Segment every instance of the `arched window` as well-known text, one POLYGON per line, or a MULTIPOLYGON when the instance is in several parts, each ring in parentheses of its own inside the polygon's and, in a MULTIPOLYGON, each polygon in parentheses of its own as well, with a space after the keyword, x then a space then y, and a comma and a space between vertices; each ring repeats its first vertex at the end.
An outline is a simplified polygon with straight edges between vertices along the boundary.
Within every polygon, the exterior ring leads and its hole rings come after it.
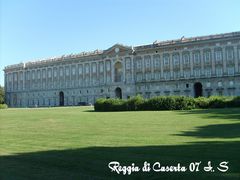
POLYGON ((187 52, 183 54, 183 63, 186 65, 190 64, 190 60, 189 53, 188 54, 187 52))
POLYGON ((115 62, 114 69, 114 74, 115 72, 114 77, 115 82, 121 82, 122 80, 122 66, 121 62, 117 62, 116 64, 115 62))

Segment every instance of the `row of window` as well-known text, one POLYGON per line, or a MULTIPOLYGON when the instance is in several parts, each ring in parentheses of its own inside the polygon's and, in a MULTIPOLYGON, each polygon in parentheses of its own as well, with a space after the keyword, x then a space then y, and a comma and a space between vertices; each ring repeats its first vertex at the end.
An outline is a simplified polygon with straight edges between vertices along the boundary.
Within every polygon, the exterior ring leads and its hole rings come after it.
MULTIPOLYGON (((163 60, 163 66, 170 66, 170 56, 172 57, 173 61, 173 65, 178 66, 180 65, 180 57, 182 57, 182 61, 184 65, 190 65, 190 58, 194 59, 193 60, 193 64, 200 64, 202 59, 206 64, 210 64, 213 59, 217 64, 221 62, 226 59, 228 61, 233 62, 235 55, 233 47, 226 47, 225 50, 225 57, 223 57, 223 48, 218 48, 214 50, 213 54, 211 50, 204 50, 202 54, 200 51, 195 51, 191 53, 188 51, 181 53, 177 53, 171 54, 167 53, 162 55, 162 58, 159 54, 153 56, 153 62, 151 61, 152 57, 149 55, 143 57, 136 57, 134 61, 136 69, 142 69, 143 67, 147 68, 151 68, 151 64, 152 62, 155 68, 159 68, 161 65, 161 59, 163 60), (141 60, 144 59, 144 61, 141 60)), ((104 62, 100 61, 98 65, 96 62, 76 65, 71 65, 64 67, 42 69, 29 71, 26 72, 26 79, 37 79, 44 78, 48 78, 60 76, 70 76, 70 72, 73 76, 79 74, 79 75, 93 73, 97 73, 98 68, 100 73, 104 72, 104 62)), ((11 81, 12 80, 17 81, 17 79, 23 80, 23 72, 19 72, 19 78, 17 73, 10 74, 6 77, 11 81)), ((131 69, 132 65, 131 64, 131 58, 127 57, 125 60, 126 70, 131 69)), ((108 59, 105 63, 106 68, 107 72, 111 70, 111 61, 108 59)), ((240 60, 240 48, 238 48, 238 57, 240 60)))
MULTIPOLYGON (((190 96, 190 91, 183 91, 185 92, 177 91, 172 91, 168 90, 170 91, 165 91, 159 92, 161 91, 151 92, 143 92, 139 91, 137 94, 139 94, 145 97, 146 98, 150 98, 150 97, 163 95, 164 96, 177 95, 181 95, 190 96)), ((236 96, 236 92, 235 89, 229 89, 226 91, 225 91, 222 89, 217 89, 213 91, 209 91, 203 92, 203 95, 209 97, 213 95, 224 96, 222 95, 232 96, 236 96)))
MULTIPOLYGON (((210 64, 212 59, 214 59, 216 63, 221 63, 224 59, 223 57, 223 53, 222 49, 216 49, 213 55, 210 50, 208 50, 204 51, 203 55, 201 55, 200 51, 193 52, 192 56, 193 64, 200 64, 201 62, 201 56, 203 56, 203 62, 207 63, 205 64, 210 64)), ((191 56, 190 52, 183 52, 182 55, 182 57, 179 52, 171 55, 169 54, 163 54, 162 58, 163 62, 163 66, 169 66, 170 64, 170 56, 172 56, 173 64, 173 65, 178 66, 180 65, 180 55, 182 58, 182 61, 184 65, 189 65, 191 56)), ((137 57, 136 60, 136 69, 142 69, 142 67, 149 68, 151 68, 151 56, 145 56, 143 62, 141 57, 137 57)), ((226 51, 226 60, 232 62, 234 59, 234 52, 233 48, 227 48, 226 51)), ((160 55, 155 55, 153 58, 154 67, 160 67, 161 62, 160 59, 160 55)), ((126 64, 126 69, 130 69, 131 65, 130 61, 127 61, 126 64)), ((240 51, 239 53, 239 58, 240 56, 240 51)))
MULTIPOLYGON (((104 84, 104 77, 103 77, 99 79, 93 76, 90 82, 90 77, 89 77, 84 79, 75 79, 63 81, 39 81, 31 82, 25 81, 25 88, 29 89, 48 88, 48 89, 62 87, 72 87, 96 85, 104 84)), ((163 73, 159 72, 152 73, 150 72, 144 73, 146 74, 141 73, 137 73, 136 76, 136 81, 139 82, 145 80, 149 81, 154 80, 160 80, 161 78, 166 80, 170 80, 171 78, 176 79, 178 79, 182 77, 180 71, 174 71, 173 73, 173 77, 171 77, 171 73, 168 71, 164 71, 163 73)), ((190 69, 186 69, 183 73, 183 78, 189 79, 192 76, 196 78, 198 78, 204 75, 206 77, 211 77, 212 75, 212 70, 211 68, 207 68, 202 71, 201 69, 194 69, 193 71, 193 75, 191 75, 191 71, 190 69)), ((22 90, 23 88, 23 83, 19 82, 20 83, 12 83, 10 80, 7 84, 7 90, 18 90, 16 89, 22 90)), ((223 76, 223 68, 221 67, 216 67, 215 74, 218 78, 223 76)), ((227 68, 227 75, 232 76, 233 76, 235 72, 235 68, 236 67, 232 66, 227 68)), ((128 72, 125 77, 127 83, 131 83, 132 81, 132 75, 128 72)), ((106 82, 107 84, 111 83, 111 76, 109 75, 107 76, 106 77, 106 82)), ((119 76, 119 80, 122 81, 122 76, 119 76)), ((116 81, 116 76, 114 81, 118 82, 120 81, 116 81)))
MULTIPOLYGON (((163 77, 163 79, 168 80, 171 78, 171 73, 168 71, 164 71, 162 74, 162 76, 160 72, 158 73, 156 72, 152 74, 151 72, 148 72, 144 74, 142 73, 137 73, 136 78, 136 79, 138 82, 144 80, 142 79, 149 80, 155 79, 157 80, 163 77)), ((201 75, 203 75, 207 77, 211 77, 212 75, 212 70, 211 68, 207 68, 202 71, 201 69, 194 69, 193 72, 193 76, 197 78, 201 77, 201 75)), ((227 75, 232 76, 235 74, 235 69, 233 66, 227 68, 227 75)), ((223 68, 221 67, 216 67, 216 76, 219 77, 223 76, 223 68)), ((191 70, 189 69, 184 71, 183 72, 183 77, 186 78, 186 79, 191 77, 191 70)), ((181 76, 181 72, 179 71, 174 71, 173 74, 173 78, 176 79, 180 78, 181 76)))
MULTIPOLYGON (((182 84, 177 83, 176 84, 168 85, 169 84, 159 85, 149 85, 137 86, 137 91, 150 91, 154 90, 157 91, 161 89, 168 90, 174 89, 172 90, 181 89, 185 89, 192 88, 191 85, 192 84, 186 83, 187 84, 181 83, 182 84)), ((219 81, 215 83, 210 82, 210 81, 203 83, 203 88, 211 88, 217 86, 217 87, 221 87, 225 86, 230 88, 235 86, 235 81, 233 80, 229 80, 231 81, 219 81)))
MULTIPOLYGON (((213 71, 212 68, 208 67, 206 67, 202 73, 202 75, 204 75, 208 77, 211 77, 213 71)), ((216 75, 217 76, 219 77, 223 75, 223 67, 216 65, 215 69, 216 75)), ((233 75, 237 72, 235 72, 235 68, 233 65, 227 67, 227 74, 229 75, 233 75)), ((95 82, 100 81, 104 79, 104 77, 103 75, 99 77, 95 76, 92 76, 92 78, 93 84, 97 84, 93 82, 95 82)), ((191 74, 190 71, 190 69, 184 69, 183 74, 185 78, 189 78, 191 74)), ((200 77, 201 75, 201 69, 197 68, 198 69, 194 69, 194 74, 192 74, 196 77, 200 77)), ((181 77, 180 76, 180 70, 175 69, 173 72, 175 78, 181 77)), ((168 76, 170 79, 170 72, 168 71, 164 71, 163 73, 164 75, 162 76, 167 77, 164 79, 168 79, 168 76)), ((106 77, 106 81, 109 82, 111 81, 111 74, 107 74, 106 77)), ((90 81, 90 76, 87 76, 84 78, 86 81, 90 81)), ((9 75, 9 77, 7 80, 7 82, 12 82, 12 80, 9 75)), ((76 80, 80 78, 75 77, 72 77, 72 80, 76 80)), ((35 80, 35 77, 34 75, 33 75, 31 80, 35 80)), ((21 75, 19 81, 23 81, 23 79, 21 75)), ((122 71, 119 71, 118 74, 122 74, 122 71)), ((40 76, 38 76, 38 78, 36 80, 40 80, 40 76)), ((19 79, 15 78, 14 78, 16 82, 19 79)), ((28 76, 27 80, 30 80, 30 77, 28 76)), ((53 77, 57 78, 57 76, 55 76, 53 77)), ((67 80, 70 81, 70 79, 67 80)), ((50 80, 52 79, 51 77, 50 80)), ((240 69, 240 66, 239 67, 240 69)))

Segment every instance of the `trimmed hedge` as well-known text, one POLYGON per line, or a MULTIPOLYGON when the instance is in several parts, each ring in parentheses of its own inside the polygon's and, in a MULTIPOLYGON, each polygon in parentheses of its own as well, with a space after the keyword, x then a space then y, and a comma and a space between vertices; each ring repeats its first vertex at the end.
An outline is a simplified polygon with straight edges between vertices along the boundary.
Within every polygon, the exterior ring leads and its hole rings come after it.
POLYGON ((95 111, 129 111, 152 110, 188 110, 198 108, 219 108, 236 107, 240 107, 240 96, 236 97, 234 97, 212 96, 208 98, 204 97, 195 98, 182 96, 159 96, 148 99, 145 99, 139 95, 126 100, 118 99, 112 99, 114 98, 106 99, 102 98, 97 100, 94 106, 95 111))
POLYGON ((0 109, 4 109, 8 108, 7 104, 0 104, 0 109))

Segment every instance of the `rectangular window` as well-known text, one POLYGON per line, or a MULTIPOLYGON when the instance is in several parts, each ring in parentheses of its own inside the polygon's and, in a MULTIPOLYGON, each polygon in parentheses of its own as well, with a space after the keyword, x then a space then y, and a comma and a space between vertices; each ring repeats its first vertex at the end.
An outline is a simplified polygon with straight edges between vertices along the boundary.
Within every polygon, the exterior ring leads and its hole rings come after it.
POLYGON ((107 71, 110 71, 110 67, 111 65, 110 61, 107 61, 106 63, 107 71))
POLYGON ((72 74, 75 75, 76 74, 76 70, 75 67, 72 67, 72 74))
POLYGON ((227 68, 228 74, 229 75, 234 75, 234 67, 229 67, 227 68))
POLYGON ((160 79, 160 73, 159 72, 155 72, 154 75, 154 79, 156 80, 160 79))
MULTIPOLYGON (((131 61, 130 60, 126 60, 126 69, 129 70, 131 66, 131 61)), ((102 69, 101 73, 103 71, 102 69)))
POLYGON ((103 63, 101 63, 100 66, 100 71, 102 74, 103 70, 103 63))
POLYGON ((174 78, 176 79, 180 78, 180 71, 175 71, 174 74, 174 78))
POLYGON ((206 69, 205 70, 205 74, 207 77, 211 77, 211 70, 212 69, 208 68, 206 69))
POLYGON ((168 66, 169 64, 169 56, 167 55, 166 54, 163 58, 164 62, 164 66, 168 66))
POLYGON ((44 70, 42 71, 43 75, 42 75, 44 79, 46 76, 46 70, 44 70))
POLYGON ((233 53, 233 49, 227 49, 226 53, 227 55, 227 60, 231 60, 229 61, 233 60, 234 54, 233 53))
POLYGON ((79 69, 79 75, 82 75, 83 70, 82 65, 80 65, 78 71, 79 69))
POLYGON ((89 65, 87 63, 85 66, 85 71, 88 75, 89 71, 89 65))
POLYGON ((64 69, 60 68, 60 76, 63 76, 63 70, 64 69))
POLYGON ((151 73, 147 73, 146 76, 146 80, 149 80, 147 81, 151 80, 151 73))
POLYGON ((137 69, 140 70, 141 68, 141 60, 138 60, 137 63, 137 69))
POLYGON ((216 68, 216 76, 220 77, 221 75, 222 77, 223 72, 222 68, 216 68))
POLYGON ((159 68, 160 66, 160 59, 155 59, 155 68, 159 68))
POLYGON ((195 69, 194 72, 195 77, 200 77, 201 70, 199 69, 195 69))
POLYGON ((216 51, 215 52, 215 56, 216 62, 221 62, 222 60, 222 51, 218 50, 216 51))
POLYGON ((145 62, 145 68, 150 68, 150 57, 148 56, 147 57, 146 56, 144 60, 145 62))
POLYGON ((48 78, 51 78, 51 70, 49 68, 48 73, 48 78))
POLYGON ((38 79, 40 79, 40 71, 38 71, 38 79))
POLYGON ((169 80, 170 78, 170 72, 164 72, 164 74, 163 75, 165 80, 169 80))
POLYGON ((200 62, 200 54, 201 53, 198 52, 194 53, 194 57, 193 55, 194 59, 194 63, 196 64, 199 64, 200 62))
POLYGON ((179 54, 178 56, 177 54, 173 56, 173 61, 174 65, 179 65, 180 64, 179 59, 179 54))
POLYGON ((92 72, 95 73, 96 73, 97 69, 96 71, 97 67, 96 69, 96 63, 92 64, 92 72))
POLYGON ((142 75, 141 74, 137 74, 137 80, 138 82, 142 81, 142 75))
POLYGON ((208 64, 209 62, 210 64, 210 54, 211 52, 210 51, 206 51, 204 54, 204 62, 208 64))
POLYGON ((32 78, 34 81, 35 77, 35 71, 32 71, 32 78))
POLYGON ((183 57, 184 64, 186 65, 190 63, 189 54, 184 54, 183 57))
POLYGON ((184 71, 184 78, 190 78, 190 71, 188 70, 186 71, 184 71))
POLYGON ((57 77, 57 69, 54 69, 54 77, 57 77))

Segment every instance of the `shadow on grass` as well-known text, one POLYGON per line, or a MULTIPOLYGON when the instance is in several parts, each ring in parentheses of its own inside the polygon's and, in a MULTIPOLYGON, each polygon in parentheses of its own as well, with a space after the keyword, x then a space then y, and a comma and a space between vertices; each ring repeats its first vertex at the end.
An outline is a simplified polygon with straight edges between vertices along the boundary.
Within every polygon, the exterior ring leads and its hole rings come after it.
POLYGON ((182 145, 162 146, 129 147, 93 147, 69 150, 58 150, 27 153, 0 157, 0 174, 2 180, 7 179, 104 179, 108 178, 121 179, 125 178, 130 179, 240 179, 240 143, 236 141, 234 142, 205 142, 182 145), (123 165, 131 165, 131 163, 135 163, 135 165, 142 167, 144 162, 147 161, 152 164, 155 162, 159 162, 163 165, 172 165, 176 166, 178 162, 189 169, 189 164, 192 162, 197 162, 201 161, 199 172, 175 172, 158 172, 144 173, 142 172, 134 173, 129 176, 119 175, 109 170, 108 165, 110 161, 118 161, 123 165), (229 170, 225 173, 219 172, 217 168, 222 161, 228 161, 229 170), (211 161, 216 172, 204 172, 202 167, 207 166, 207 161, 211 161))
POLYGON ((83 110, 85 111, 81 111, 84 112, 97 112, 94 110, 83 110))
POLYGON ((180 114, 185 115, 189 115, 194 114, 198 115, 203 118, 208 118, 221 119, 238 120, 240 121, 240 108, 220 108, 218 109, 202 109, 186 111, 178 111, 180 114))
POLYGON ((177 136, 189 136, 203 138, 239 138, 240 136, 240 123, 236 122, 240 120, 240 108, 233 108, 229 109, 227 108, 225 109, 214 109, 200 110, 196 110, 180 112, 179 113, 185 116, 186 115, 196 114, 200 117, 204 119, 206 118, 209 119, 220 119, 229 120, 230 124, 215 124, 204 126, 202 126, 196 127, 195 131, 184 131, 180 134, 177 134, 177 136))
POLYGON ((189 136, 203 138, 239 138, 240 136, 240 123, 235 123, 231 124, 219 124, 203 126, 197 127, 195 131, 183 131, 182 134, 176 134, 179 136, 189 136))

